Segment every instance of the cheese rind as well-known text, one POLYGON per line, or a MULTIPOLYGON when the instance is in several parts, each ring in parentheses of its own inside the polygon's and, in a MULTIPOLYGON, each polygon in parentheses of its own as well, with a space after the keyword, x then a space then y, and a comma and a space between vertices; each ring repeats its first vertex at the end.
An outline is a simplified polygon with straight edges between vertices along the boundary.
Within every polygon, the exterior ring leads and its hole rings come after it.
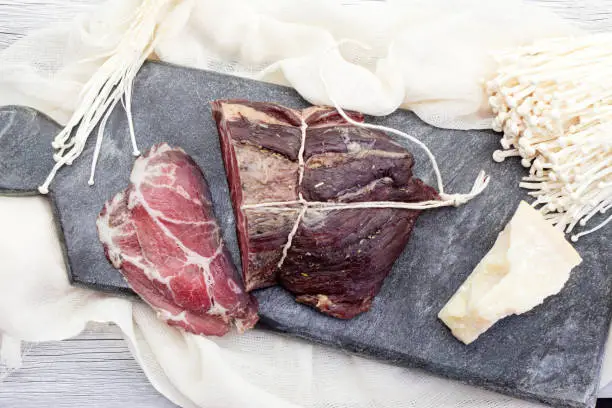
POLYGON ((568 280, 571 269, 581 263, 582 259, 572 246, 565 238, 562 231, 554 227, 526 202, 521 202, 514 216, 499 235, 494 245, 439 313, 438 317, 450 328, 454 336, 465 344, 471 343, 500 319, 513 314, 521 314, 542 303, 546 298, 559 292, 568 280))

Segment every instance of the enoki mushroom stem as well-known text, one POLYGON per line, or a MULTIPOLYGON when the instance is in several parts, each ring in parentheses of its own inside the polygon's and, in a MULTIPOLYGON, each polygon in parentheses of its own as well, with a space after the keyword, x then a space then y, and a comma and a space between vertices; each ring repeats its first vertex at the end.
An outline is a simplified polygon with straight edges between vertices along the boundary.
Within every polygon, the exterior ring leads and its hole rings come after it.
POLYGON ((127 31, 113 52, 98 56, 107 59, 88 81, 82 89, 79 105, 66 125, 54 139, 52 146, 56 151, 54 157, 56 163, 39 189, 42 194, 47 194, 50 186, 57 173, 63 166, 72 164, 81 154, 92 131, 99 125, 88 184, 93 186, 96 168, 103 139, 104 130, 111 112, 120 100, 128 117, 129 132, 134 155, 139 155, 132 117, 132 89, 134 77, 144 62, 151 53, 162 36, 158 29, 159 15, 174 0, 143 0, 134 12, 127 31))
MULTIPOLYGON (((529 46, 495 54, 499 67, 495 77, 486 83, 489 104, 496 116, 492 125, 495 130, 504 132, 501 142, 502 149, 493 153, 494 160, 501 161, 510 156, 520 156, 522 165, 531 169, 520 186, 530 190, 529 194, 535 198, 533 205, 539 207, 544 216, 567 233, 572 233, 576 225, 584 226, 597 214, 605 214, 612 206, 612 83, 609 76, 612 71, 612 34, 604 33, 574 38, 544 39, 529 46)), ((593 228, 571 235, 572 241, 601 229, 611 221, 611 215, 593 228)))

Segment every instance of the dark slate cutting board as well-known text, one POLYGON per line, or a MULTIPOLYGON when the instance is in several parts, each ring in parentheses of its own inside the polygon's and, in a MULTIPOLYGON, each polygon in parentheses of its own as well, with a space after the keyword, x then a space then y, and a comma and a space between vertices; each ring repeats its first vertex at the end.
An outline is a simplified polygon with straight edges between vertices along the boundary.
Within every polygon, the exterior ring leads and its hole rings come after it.
MULTIPOLYGON (((516 160, 495 164, 490 155, 498 146, 499 136, 491 132, 442 130, 424 124, 415 115, 404 111, 373 121, 408 131, 427 143, 439 161, 448 192, 468 192, 480 168, 492 175, 491 183, 483 195, 462 207, 426 211, 419 219, 410 242, 387 279, 371 311, 347 322, 328 317, 295 302, 279 287, 257 291, 262 322, 273 329, 396 364, 423 368, 438 374, 519 397, 543 401, 558 407, 590 407, 594 405, 602 356, 611 316, 612 277, 609 228, 580 240, 576 246, 584 259, 560 294, 525 315, 505 318, 468 347, 453 338, 448 329, 436 318, 438 312, 489 249, 525 194, 517 185, 525 171, 516 160)), ((212 190, 215 209, 235 261, 239 263, 233 215, 215 127, 208 103, 218 98, 241 98, 277 102, 295 108, 307 105, 292 89, 217 74, 148 62, 135 80, 133 115, 139 146, 143 151, 156 142, 165 141, 184 148, 204 170, 212 190)), ((119 107, 110 117, 102 147, 95 187, 87 186, 95 133, 78 161, 59 172, 50 193, 64 238, 69 269, 73 283, 107 291, 131 293, 119 273, 107 263, 96 235, 95 218, 105 200, 126 186, 133 161, 125 113, 119 107)), ((20 107, 0 108, 0 189, 6 194, 34 194, 53 164, 49 143, 60 127, 36 111, 20 107)), ((434 181, 430 164, 420 150, 412 148, 417 164, 415 173, 429 183, 434 181)))

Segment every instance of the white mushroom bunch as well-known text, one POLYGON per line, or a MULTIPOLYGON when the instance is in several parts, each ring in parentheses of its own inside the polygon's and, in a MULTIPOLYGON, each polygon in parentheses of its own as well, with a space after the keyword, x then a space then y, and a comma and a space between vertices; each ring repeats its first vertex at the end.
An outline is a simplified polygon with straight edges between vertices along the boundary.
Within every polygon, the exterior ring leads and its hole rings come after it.
POLYGON ((574 228, 578 225, 584 227, 590 219, 612 208, 612 35, 607 33, 580 37, 542 40, 528 46, 494 55, 498 65, 496 76, 485 84, 490 106, 496 116, 493 121, 493 129, 504 133, 501 141, 502 149, 495 152, 493 158, 499 162, 510 156, 520 156, 522 165, 531 169, 519 186, 531 190, 528 194, 535 198, 533 204, 554 224, 572 234, 573 241, 606 225, 612 218, 603 216, 604 220, 593 228, 576 233, 574 228))
POLYGON ((132 118, 132 97, 133 81, 138 71, 145 61, 152 53, 156 45, 169 30, 167 26, 172 22, 171 10, 177 13, 177 8, 172 0, 142 0, 140 5, 129 15, 109 26, 108 31, 125 31, 116 45, 110 51, 89 59, 94 60, 100 59, 104 61, 82 88, 78 106, 66 125, 53 140, 52 146, 55 151, 53 157, 56 163, 39 189, 41 194, 47 194, 51 183, 59 169, 66 165, 71 165, 84 151, 87 141, 94 130, 98 126, 96 142, 91 167, 89 184, 93 186, 96 167, 106 124, 115 106, 121 101, 127 115, 131 142, 134 156, 139 155, 132 118))

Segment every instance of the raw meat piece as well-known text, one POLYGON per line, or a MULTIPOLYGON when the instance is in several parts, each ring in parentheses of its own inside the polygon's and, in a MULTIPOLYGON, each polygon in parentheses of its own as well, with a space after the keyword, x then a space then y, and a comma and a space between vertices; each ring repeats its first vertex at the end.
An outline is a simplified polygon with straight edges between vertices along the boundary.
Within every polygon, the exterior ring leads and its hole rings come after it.
MULTIPOLYGON (((380 201, 415 202, 439 198, 436 191, 412 176, 413 159, 410 153, 383 133, 349 125, 333 108, 313 107, 299 111, 269 103, 229 100, 212 102, 212 111, 217 124, 236 217, 242 260, 243 279, 248 290, 280 284, 297 296, 295 300, 315 307, 322 312, 340 318, 350 318, 369 309, 373 299, 408 240, 419 211, 398 209, 348 209, 329 211, 308 209, 299 226, 287 255, 279 269, 283 249, 302 207, 293 205, 290 210, 253 208, 242 209, 243 205, 298 200, 300 192, 307 201, 353 202, 380 201), (305 138, 303 181, 299 182, 299 153, 303 131, 305 138)), ((363 121, 362 114, 349 113, 354 120, 363 121)))
POLYGON ((235 267, 220 235, 220 230, 214 215, 209 189, 201 170, 183 150, 162 144, 153 146, 149 152, 136 160, 130 178, 130 187, 119 193, 105 204, 97 220, 99 236, 108 259, 121 272, 134 291, 156 310, 159 317, 168 323, 196 334, 221 336, 228 332, 233 323, 241 332, 254 326, 258 319, 256 299, 244 292, 235 267))

